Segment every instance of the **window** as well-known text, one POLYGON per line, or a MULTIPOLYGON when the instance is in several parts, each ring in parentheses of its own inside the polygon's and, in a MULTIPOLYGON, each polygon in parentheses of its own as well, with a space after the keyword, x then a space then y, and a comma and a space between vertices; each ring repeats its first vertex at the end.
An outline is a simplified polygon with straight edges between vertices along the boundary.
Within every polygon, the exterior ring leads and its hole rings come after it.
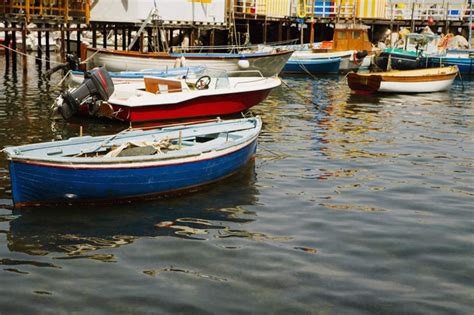
POLYGON ((337 39, 341 40, 345 40, 346 38, 346 33, 344 32, 338 32, 337 35, 337 39))

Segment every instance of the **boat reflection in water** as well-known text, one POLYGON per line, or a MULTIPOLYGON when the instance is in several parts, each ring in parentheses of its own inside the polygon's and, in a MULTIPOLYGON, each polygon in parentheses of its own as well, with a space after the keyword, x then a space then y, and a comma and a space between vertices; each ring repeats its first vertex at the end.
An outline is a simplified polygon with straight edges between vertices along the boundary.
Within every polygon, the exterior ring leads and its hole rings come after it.
POLYGON ((9 222, 10 228, 7 234, 8 246, 11 251, 43 256, 52 253, 62 253, 67 255, 60 258, 89 258, 108 261, 114 260, 114 256, 93 253, 101 249, 114 248, 129 244, 142 237, 158 237, 162 236, 198 240, 204 240, 212 237, 223 238, 234 235, 251 237, 252 233, 242 230, 242 224, 255 221, 255 212, 245 210, 246 206, 255 205, 258 199, 258 191, 254 185, 256 181, 255 162, 251 161, 239 174, 224 180, 218 185, 214 185, 205 190, 178 198, 164 199, 154 201, 109 207, 89 207, 57 209, 24 209, 13 212, 19 216, 9 222), (238 229, 232 226, 239 224, 238 229))

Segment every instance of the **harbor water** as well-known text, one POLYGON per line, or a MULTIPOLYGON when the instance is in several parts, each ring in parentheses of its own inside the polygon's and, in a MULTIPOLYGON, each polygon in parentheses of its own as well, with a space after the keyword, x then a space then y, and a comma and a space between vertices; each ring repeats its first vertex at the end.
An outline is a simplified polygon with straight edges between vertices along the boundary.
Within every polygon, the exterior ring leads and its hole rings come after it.
MULTIPOLYGON (((110 206, 40 208, 22 211, 13 211, 6 156, 0 156, 0 314, 53 313, 134 313, 231 314, 236 313, 283 314, 472 314, 474 301, 474 79, 457 80, 449 92, 413 95, 351 95, 344 76, 322 76, 315 79, 307 77, 284 77, 287 85, 274 90, 268 99, 252 110, 265 121, 255 160, 236 176, 197 192, 175 198, 110 206)), ((32 61, 27 76, 6 68, 3 58, 0 68, 0 147, 61 139, 79 135, 80 125, 87 135, 113 134, 128 126, 101 120, 53 121, 49 109, 60 90, 58 73, 49 81, 42 79, 32 61)))

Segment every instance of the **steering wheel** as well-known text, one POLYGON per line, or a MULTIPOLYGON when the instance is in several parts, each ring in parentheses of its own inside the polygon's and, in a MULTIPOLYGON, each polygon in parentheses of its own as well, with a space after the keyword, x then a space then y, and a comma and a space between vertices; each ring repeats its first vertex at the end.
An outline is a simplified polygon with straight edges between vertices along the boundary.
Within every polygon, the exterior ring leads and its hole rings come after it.
POLYGON ((195 85, 198 90, 201 90, 208 89, 211 82, 211 77, 207 75, 201 77, 196 81, 195 85))

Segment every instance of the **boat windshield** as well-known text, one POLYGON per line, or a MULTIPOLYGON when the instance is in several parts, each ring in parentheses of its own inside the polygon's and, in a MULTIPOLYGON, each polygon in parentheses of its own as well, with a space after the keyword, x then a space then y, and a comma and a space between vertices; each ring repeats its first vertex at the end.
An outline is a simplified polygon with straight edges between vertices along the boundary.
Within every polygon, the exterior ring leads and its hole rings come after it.
POLYGON ((408 34, 406 41, 406 51, 416 52, 423 51, 424 53, 431 54, 436 53, 438 48, 437 48, 440 38, 438 35, 422 34, 408 34))
POLYGON ((220 89, 229 88, 230 86, 229 77, 227 71, 223 70, 207 68, 203 68, 202 70, 195 72, 196 79, 204 76, 208 76, 212 79, 211 80, 215 82, 215 86, 214 84, 215 89, 220 89))

